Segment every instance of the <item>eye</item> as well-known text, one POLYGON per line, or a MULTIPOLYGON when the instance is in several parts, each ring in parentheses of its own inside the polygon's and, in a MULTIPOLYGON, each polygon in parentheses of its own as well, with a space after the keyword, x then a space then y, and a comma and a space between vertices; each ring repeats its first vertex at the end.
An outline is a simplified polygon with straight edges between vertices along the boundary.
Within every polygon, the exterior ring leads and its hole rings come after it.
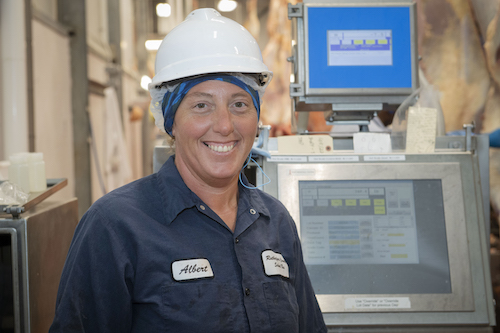
POLYGON ((246 103, 239 101, 241 102, 236 102, 234 105, 235 107, 240 108, 246 107, 247 105, 246 103))
POLYGON ((198 103, 193 107, 199 109, 203 109, 207 107, 207 104, 205 103, 198 103))

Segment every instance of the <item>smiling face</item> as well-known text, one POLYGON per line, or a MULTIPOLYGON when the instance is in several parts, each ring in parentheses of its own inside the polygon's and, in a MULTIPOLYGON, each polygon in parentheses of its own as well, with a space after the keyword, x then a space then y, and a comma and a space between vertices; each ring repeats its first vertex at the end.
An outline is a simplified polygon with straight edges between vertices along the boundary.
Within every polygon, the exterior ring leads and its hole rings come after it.
POLYGON ((194 86, 186 95, 176 111, 172 133, 175 138, 176 153, 175 163, 181 175, 188 186, 193 181, 215 187, 226 186, 232 182, 237 182, 241 168, 251 149, 257 132, 258 116, 251 97, 248 93, 239 87, 230 83, 216 80, 209 80, 194 86))

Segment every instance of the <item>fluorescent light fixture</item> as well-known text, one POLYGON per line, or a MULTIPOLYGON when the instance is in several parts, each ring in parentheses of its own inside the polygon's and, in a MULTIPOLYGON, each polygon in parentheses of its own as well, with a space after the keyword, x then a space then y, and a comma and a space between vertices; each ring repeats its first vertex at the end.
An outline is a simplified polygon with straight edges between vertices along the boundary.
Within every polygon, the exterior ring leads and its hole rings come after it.
POLYGON ((162 41, 163 40, 148 40, 145 42, 145 46, 148 51, 154 51, 158 50, 159 47, 162 41))
POLYGON ((152 80, 149 76, 145 75, 144 74, 141 78, 141 80, 140 84, 143 89, 147 91, 148 91, 148 84, 152 82, 152 80))
POLYGON ((157 16, 162 17, 169 17, 171 14, 171 6, 167 3, 158 3, 156 7, 156 10, 157 16))
POLYGON ((218 4, 218 10, 219 10, 223 12, 230 12, 236 9, 237 5, 237 2, 233 0, 220 0, 218 4))

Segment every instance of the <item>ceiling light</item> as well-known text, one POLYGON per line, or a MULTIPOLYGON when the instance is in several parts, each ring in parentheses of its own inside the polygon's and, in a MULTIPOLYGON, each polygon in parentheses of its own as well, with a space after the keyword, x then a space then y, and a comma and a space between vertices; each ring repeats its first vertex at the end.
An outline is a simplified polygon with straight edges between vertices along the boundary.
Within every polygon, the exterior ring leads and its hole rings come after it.
POLYGON ((154 51, 158 50, 159 47, 162 41, 163 40, 147 40, 145 43, 145 45, 146 49, 150 51, 154 51))
POLYGON ((167 3, 158 3, 156 7, 156 10, 157 16, 162 17, 169 17, 171 14, 171 6, 167 3))
POLYGON ((147 91, 148 90, 148 86, 152 81, 152 80, 149 76, 145 75, 144 74, 141 78, 141 80, 140 84, 143 89, 147 91))
POLYGON ((223 12, 229 12, 235 10, 235 9, 237 6, 237 2, 233 0, 220 0, 218 4, 218 10, 222 11, 223 12))

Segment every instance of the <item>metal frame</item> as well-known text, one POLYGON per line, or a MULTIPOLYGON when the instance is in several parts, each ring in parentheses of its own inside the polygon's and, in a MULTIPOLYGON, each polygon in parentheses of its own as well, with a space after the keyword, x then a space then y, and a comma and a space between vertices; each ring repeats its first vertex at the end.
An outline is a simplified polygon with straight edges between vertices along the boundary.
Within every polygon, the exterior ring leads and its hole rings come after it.
MULTIPOLYGON (((407 295, 411 302, 411 309, 398 309, 398 311, 419 311, 474 311, 471 283, 467 279, 470 275, 470 266, 467 249, 461 245, 467 243, 463 199, 460 176, 460 167, 458 163, 444 163, 438 164, 420 163, 416 165, 409 165, 404 163, 378 164, 336 164, 332 165, 316 164, 301 165, 297 164, 278 164, 278 197, 287 208, 296 222, 300 234, 300 208, 297 204, 298 186, 299 181, 325 179, 348 180, 425 179, 442 179, 443 195, 446 199, 445 212, 451 283, 455 290, 450 294, 433 294, 407 295), (305 169, 309 173, 302 173, 305 169)), ((344 302, 347 298, 360 297, 387 297, 387 295, 316 295, 323 312, 365 312, 355 309, 348 310, 344 309, 344 302)), ((381 311, 395 311, 393 310, 377 310, 381 311)), ((390 295, 396 297, 399 295, 390 295)))
POLYGON ((12 281, 13 289, 14 323, 15 332, 29 332, 30 324, 29 302, 27 286, 28 267, 27 266, 27 255, 26 232, 25 221, 21 219, 17 220, 12 220, 2 221, 0 218, 0 234, 8 234, 11 238, 12 281))

